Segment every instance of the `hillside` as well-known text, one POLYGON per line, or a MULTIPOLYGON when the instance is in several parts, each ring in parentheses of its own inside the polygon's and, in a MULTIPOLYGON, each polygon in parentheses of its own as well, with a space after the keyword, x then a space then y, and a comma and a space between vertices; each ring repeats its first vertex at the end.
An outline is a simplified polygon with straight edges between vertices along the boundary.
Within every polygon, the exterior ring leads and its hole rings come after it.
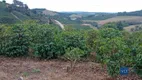
MULTIPOLYGON (((2 2, 0 2, 0 23, 14 23, 22 21, 31 19, 31 17, 22 13, 21 11, 18 11, 19 8, 12 5, 13 4, 9 4, 2 2), (15 7, 15 8, 14 9, 14 7, 15 7)), ((21 9, 21 8, 20 7, 20 9, 21 9)))
POLYGON ((61 26, 55 23, 56 18, 60 22, 61 19, 61 22, 66 20, 63 19, 65 18, 64 16, 63 18, 64 14, 63 15, 62 17, 62 14, 60 15, 58 15, 58 12, 47 10, 43 8, 44 9, 39 8, 35 9, 29 9, 27 5, 22 3, 22 2, 18 1, 16 1, 21 3, 21 4, 16 3, 10 4, 4 2, 0 2, 0 23, 5 24, 11 24, 19 22, 22 22, 28 20, 38 20, 40 24, 41 23, 55 24, 57 25, 61 27, 61 26))
POLYGON ((39 8, 34 9, 30 10, 36 14, 42 14, 48 16, 53 16, 58 15, 58 12, 53 11, 49 10, 42 8, 44 9, 40 8, 42 9, 39 8))
POLYGON ((44 8, 40 8, 30 9, 29 10, 28 5, 24 4, 21 2, 19 2, 23 4, 14 3, 12 4, 3 3, 5 2, 0 2, 0 23, 12 23, 21 22, 27 20, 37 20, 41 23, 50 23, 55 24, 54 21, 54 20, 58 20, 59 21, 63 24, 67 26, 70 26, 77 29, 86 29, 86 25, 83 24, 91 25, 91 27, 95 27, 101 26, 105 24, 110 22, 114 22, 125 21, 130 23, 130 25, 142 24, 142 10, 138 11, 131 12, 127 12, 111 13, 93 12, 59 12, 48 10, 44 8), (18 7, 19 6, 21 7, 18 7))
POLYGON ((136 24, 138 25, 133 25, 125 27, 124 30, 131 32, 136 31, 142 30, 142 24, 136 24))
MULTIPOLYGON (((129 15, 118 16, 117 13, 113 13, 77 12, 72 13, 72 12, 67 13, 52 11, 42 8, 31 9, 25 4, 18 0, 13 0, 13 4, 8 4, 3 0, 3 2, 0 2, 0 59, 0 80, 142 80, 142 16, 135 15, 127 16, 129 15)), ((53 4, 57 7, 53 2, 53 4)))
POLYGON ((142 10, 140 10, 138 11, 126 12, 120 12, 116 15, 121 16, 142 16, 142 10))
POLYGON ((6 5, 8 4, 1 2, 0 3, 0 23, 8 23, 12 23, 16 21, 16 19, 13 15, 12 17, 12 13, 11 15, 7 10, 6 11, 7 7, 6 5), (13 22, 11 22, 11 21, 12 21, 13 22))
POLYGON ((97 21, 96 22, 101 25, 105 24, 109 22, 117 22, 122 21, 135 22, 141 22, 142 24, 142 17, 140 16, 118 16, 116 17, 110 18, 105 20, 97 21))
POLYGON ((29 9, 27 5, 22 3, 22 5, 20 4, 15 3, 11 4, 8 4, 4 2, 0 2, 0 23, 5 24, 11 24, 19 22, 22 22, 28 20, 37 20, 41 23, 45 23, 54 24, 59 25, 57 26, 62 27, 58 24, 55 23, 57 22, 54 22, 59 20, 60 23, 60 19, 62 21, 65 21, 63 16, 64 16, 64 13, 62 17, 62 15, 58 15, 58 13, 56 12, 44 9, 39 9, 41 8, 37 9, 29 9), (58 17, 60 18, 55 18, 58 17))
MULTIPOLYGON (((2 23, 6 24, 4 23, 9 24, 19 22, 27 20, 38 20, 42 23, 48 23, 48 16, 47 18, 44 14, 46 13, 46 10, 42 11, 45 13, 43 14, 42 14, 39 12, 43 10, 41 9, 40 8, 37 12, 36 10, 36 13, 32 10, 28 8, 29 7, 25 4, 19 5, 21 4, 15 4, 17 3, 10 4, 2 2, 0 2, 0 23, 2 23)), ((49 10, 47 13, 50 12, 49 10)))

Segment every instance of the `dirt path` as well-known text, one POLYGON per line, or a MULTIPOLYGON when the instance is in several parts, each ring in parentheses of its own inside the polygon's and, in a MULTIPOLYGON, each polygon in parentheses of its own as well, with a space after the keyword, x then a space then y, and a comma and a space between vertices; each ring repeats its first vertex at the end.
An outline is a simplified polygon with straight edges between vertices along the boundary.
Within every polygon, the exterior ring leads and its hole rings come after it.
POLYGON ((60 26, 61 28, 61 29, 65 30, 64 25, 60 22, 58 20, 54 20, 56 24, 60 26))
POLYGON ((12 15, 21 22, 23 21, 11 12, 12 15))
POLYGON ((93 29, 96 30, 97 30, 97 28, 90 24, 83 24, 81 25, 88 26, 93 29))
MULTIPOLYGON (((25 80, 117 80, 115 79, 110 79, 108 75, 107 74, 106 70, 104 71, 102 70, 100 65, 96 63, 90 62, 82 62, 78 63, 75 69, 72 73, 68 72, 67 71, 67 67, 69 66, 69 62, 62 61, 58 60, 42 61, 35 60, 27 58, 28 59, 22 58, 8 58, 0 57, 0 80, 17 80, 21 75, 24 79, 25 80)), ((125 80, 127 80, 127 78, 124 77, 125 80)), ((132 79, 135 80, 137 79, 132 79)))

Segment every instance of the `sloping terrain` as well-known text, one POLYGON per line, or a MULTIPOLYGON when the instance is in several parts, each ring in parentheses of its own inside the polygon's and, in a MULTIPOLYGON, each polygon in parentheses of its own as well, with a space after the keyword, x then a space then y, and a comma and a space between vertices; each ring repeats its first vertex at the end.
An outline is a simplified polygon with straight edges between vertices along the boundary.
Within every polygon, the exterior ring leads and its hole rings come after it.
MULTIPOLYGON (((24 8, 17 7, 17 6, 13 4, 3 3, 5 2, 0 2, 0 23, 5 23, 3 24, 12 23, 21 22, 27 20, 39 20, 39 22, 44 23, 50 23, 49 20, 50 19, 52 19, 60 21, 62 24, 73 27, 74 28, 81 29, 79 28, 84 29, 88 28, 81 25, 84 24, 90 24, 96 27, 103 25, 109 22, 113 22, 126 21, 131 22, 129 23, 141 24, 142 22, 142 15, 141 17, 142 10, 140 11, 136 11, 128 13, 104 13, 88 12, 61 12, 51 11, 44 8, 40 8, 30 9, 28 7, 24 8), (9 10, 10 8, 10 12, 9 10), (10 6, 12 7, 9 7, 10 6)), ((51 23, 55 24, 54 22, 51 23)), ((131 24, 133 25, 135 24, 131 24)))
POLYGON ((136 22, 142 22, 142 16, 118 16, 116 17, 111 18, 104 20, 96 21, 97 23, 101 25, 105 24, 109 22, 114 22, 123 21, 136 22))
POLYGON ((15 11, 11 12, 19 18, 19 19, 23 20, 27 20, 32 19, 28 16, 20 13, 20 12, 15 11))
POLYGON ((133 25, 125 27, 124 26, 124 30, 129 31, 129 32, 132 31, 133 28, 133 30, 137 28, 135 27, 138 26, 142 28, 142 24, 137 24, 139 25, 133 25))
POLYGON ((7 22, 12 23, 11 20, 13 20, 13 22, 17 20, 12 14, 7 11, 7 4, 6 4, 2 2, 0 2, 0 23, 6 23, 7 22))
POLYGON ((45 15, 53 16, 57 15, 57 12, 52 11, 48 10, 44 10, 43 13, 45 15))
POLYGON ((44 9, 40 8, 35 8, 37 9, 32 9, 31 11, 37 14, 42 14, 48 16, 53 16, 58 15, 58 12, 47 10, 43 8, 44 9))
POLYGON ((83 22, 96 22, 100 25, 103 25, 110 22, 114 22, 125 21, 129 22, 142 23, 142 16, 119 16, 111 18, 104 20, 83 20, 83 22))
POLYGON ((2 24, 4 20, 5 21, 10 22, 12 20, 14 20, 16 22, 20 20, 26 20, 30 19, 30 17, 26 15, 25 15, 22 13, 15 10, 16 11, 9 12, 7 7, 9 4, 1 2, 0 3, 0 19, 2 24))
POLYGON ((28 8, 24 7, 17 7, 17 5, 13 4, 3 3, 5 2, 0 2, 0 23, 5 23, 3 24, 7 23, 5 24, 12 23, 21 22, 22 21, 34 19, 32 20, 39 20, 39 21, 47 23, 48 19, 49 18, 47 18, 43 15, 39 15, 42 10, 38 9, 40 10, 38 12, 40 13, 34 13, 34 11, 28 8))

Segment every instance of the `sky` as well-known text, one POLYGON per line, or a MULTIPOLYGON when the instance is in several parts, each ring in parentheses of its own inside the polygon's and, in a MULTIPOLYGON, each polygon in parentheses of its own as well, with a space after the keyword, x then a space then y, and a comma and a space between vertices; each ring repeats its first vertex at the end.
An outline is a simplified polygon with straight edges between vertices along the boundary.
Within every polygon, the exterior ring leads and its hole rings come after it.
MULTIPOLYGON (((34 8, 45 8, 49 10, 57 11, 61 12, 62 11, 80 11, 95 12, 122 12, 127 11, 127 12, 139 10, 142 10, 142 0, 19 0, 21 1, 28 5, 30 9, 31 7, 31 9, 34 8)), ((12 3, 13 0, 6 0, 6 2, 11 3, 12 3)), ((0 0, 1 1, 3 0, 0 0)))

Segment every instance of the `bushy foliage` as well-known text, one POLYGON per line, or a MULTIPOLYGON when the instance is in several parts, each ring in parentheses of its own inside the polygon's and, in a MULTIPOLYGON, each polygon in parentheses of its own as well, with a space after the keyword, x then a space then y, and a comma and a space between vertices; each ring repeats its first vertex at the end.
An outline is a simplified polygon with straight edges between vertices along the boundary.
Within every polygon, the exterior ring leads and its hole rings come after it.
POLYGON ((3 56, 4 55, 11 57, 15 57, 28 55, 26 54, 28 53, 29 39, 27 35, 26 35, 24 30, 23 27, 24 26, 18 25, 14 25, 11 27, 9 27, 4 25, 2 26, 1 27, 1 34, 0 38, 1 37, 0 41, 1 40, 0 44, 1 44, 0 48, 1 48, 0 52, 3 56))
POLYGON ((3 17, 1 18, 0 19, 0 23, 5 24, 11 24, 16 22, 16 20, 12 18, 8 17, 3 17))
POLYGON ((107 68, 108 74, 114 77, 118 75, 119 75, 120 65, 118 61, 109 61, 107 65, 107 68))
POLYGON ((142 44, 141 47, 140 45, 138 49, 137 47, 137 54, 135 58, 134 57, 134 61, 135 63, 134 68, 137 74, 141 76, 142 78, 142 44))
POLYGON ((122 47, 124 45, 123 40, 121 37, 122 35, 119 31, 114 29, 108 28, 104 29, 103 28, 100 32, 100 36, 101 35, 98 39, 94 41, 94 48, 95 48, 97 53, 97 57, 99 61, 104 62, 104 60, 106 64, 106 59, 107 59, 112 55, 118 52, 122 47))
POLYGON ((140 31, 136 32, 132 33, 132 35, 130 35, 129 39, 128 37, 128 44, 131 50, 131 51, 133 58, 133 64, 135 72, 142 77, 142 32, 140 31))
POLYGON ((97 61, 102 63, 103 65, 107 65, 107 69, 109 70, 107 70, 110 75, 115 76, 119 74, 119 70, 121 66, 132 66, 133 64, 133 57, 131 53, 131 50, 125 41, 126 37, 126 35, 124 38, 124 32, 122 33, 121 31, 111 28, 103 28, 105 29, 101 29, 100 32, 100 37, 94 41, 94 48, 96 48, 96 59, 97 61))
POLYGON ((29 42, 28 37, 24 32, 25 32, 23 28, 19 25, 18 27, 17 25, 13 27, 12 30, 13 33, 10 37, 9 41, 7 42, 6 49, 6 55, 12 57, 10 56, 15 57, 27 55, 28 51, 29 42))
POLYGON ((111 28, 121 30, 123 30, 124 27, 131 25, 134 25, 129 22, 124 21, 120 21, 118 22, 111 22, 103 25, 103 28, 111 28))
POLYGON ((30 30, 27 32, 29 35, 31 39, 30 40, 31 48, 34 49, 34 54, 37 58, 38 57, 46 59, 50 59, 56 57, 54 54, 56 53, 56 45, 54 43, 54 38, 55 32, 54 28, 50 27, 52 26, 44 25, 40 25, 34 24, 30 27, 26 29, 30 30))
POLYGON ((141 72, 142 62, 142 32, 140 31, 135 32, 131 33, 123 31, 118 30, 120 29, 108 28, 109 27, 98 29, 100 30, 84 30, 66 29, 66 31, 63 31, 59 29, 55 28, 55 26, 46 24, 40 24, 39 25, 37 21, 28 21, 20 24, 10 25, 0 25, 0 55, 3 55, 11 57, 25 56, 28 55, 30 49, 32 49, 32 53, 31 51, 32 56, 41 58, 42 59, 50 59, 57 58, 61 56, 62 56, 71 61, 71 66, 73 67, 76 61, 80 60, 83 57, 87 57, 87 56, 90 52, 94 52, 96 53, 94 59, 95 57, 96 61, 101 63, 107 67, 107 71, 111 76, 115 76, 119 75, 119 71, 120 67, 126 66, 127 67, 132 67, 137 74, 141 76, 142 76, 142 70, 141 72))
POLYGON ((0 54, 3 55, 5 53, 6 45, 9 39, 9 37, 11 33, 8 31, 11 30, 11 27, 7 27, 4 25, 0 25, 0 54))
POLYGON ((94 41, 96 41, 100 36, 99 31, 95 30, 89 30, 88 32, 87 30, 87 35, 86 36, 87 40, 87 44, 89 48, 93 50, 93 51, 97 49, 95 48, 94 50, 94 41))
POLYGON ((62 34, 62 39, 64 43, 65 49, 69 48, 73 48, 71 47, 75 48, 79 48, 85 52, 86 54, 89 53, 89 49, 86 44, 86 40, 84 35, 86 35, 80 31, 72 30, 74 31, 64 31, 62 34))
POLYGON ((67 51, 66 52, 64 56, 65 58, 71 61, 76 61, 81 59, 81 56, 82 58, 85 54, 84 51, 78 48, 69 48, 65 50, 67 51))
POLYGON ((81 58, 82 57, 85 55, 84 51, 78 48, 70 48, 66 49, 66 52, 64 56, 67 60, 71 61, 70 67, 71 71, 75 66, 77 60, 78 62, 81 58))

